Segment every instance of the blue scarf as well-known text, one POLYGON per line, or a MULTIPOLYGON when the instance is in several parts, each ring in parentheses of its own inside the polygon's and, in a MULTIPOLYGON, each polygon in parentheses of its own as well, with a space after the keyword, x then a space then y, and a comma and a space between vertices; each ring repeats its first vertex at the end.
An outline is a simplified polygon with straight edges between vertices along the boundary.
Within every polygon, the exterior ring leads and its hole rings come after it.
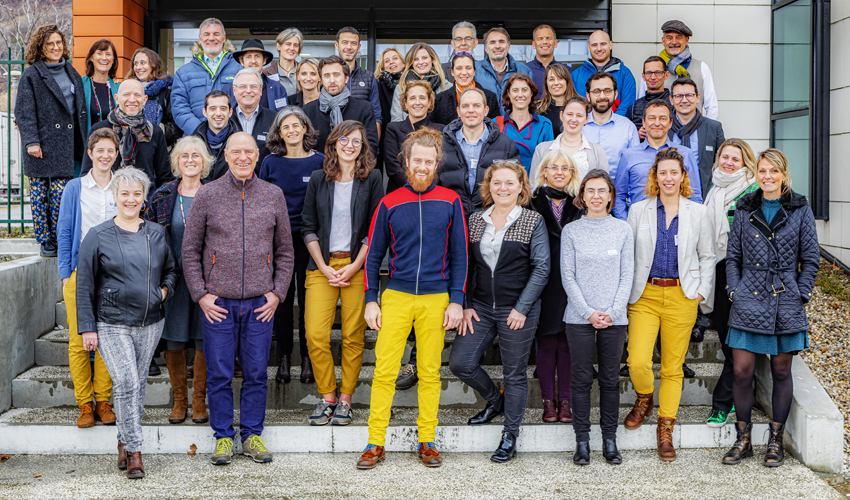
POLYGON ((143 82, 145 93, 148 99, 144 107, 145 118, 155 125, 159 125, 162 120, 164 112, 156 98, 159 93, 166 88, 172 85, 173 78, 169 74, 166 79, 159 79, 148 82, 143 82))
POLYGON ((230 124, 229 124, 217 134, 213 133, 211 129, 207 128, 206 135, 207 141, 211 149, 217 152, 218 150, 227 138, 229 134, 230 124))

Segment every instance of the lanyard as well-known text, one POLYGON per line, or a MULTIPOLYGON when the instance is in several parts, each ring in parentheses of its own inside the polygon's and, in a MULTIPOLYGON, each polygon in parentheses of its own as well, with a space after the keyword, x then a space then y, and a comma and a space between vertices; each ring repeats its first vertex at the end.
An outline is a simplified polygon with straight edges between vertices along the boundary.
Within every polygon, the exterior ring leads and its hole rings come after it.
MULTIPOLYGON (((100 121, 101 121, 107 118, 104 115, 98 98, 94 80, 91 79, 92 92, 94 100, 95 101, 98 115, 100 117, 100 121)), ((114 100, 108 81, 105 85, 107 86, 107 91, 108 103, 110 108, 110 112, 115 108, 114 104, 114 100)))
POLYGON ((183 202, 182 189, 181 187, 179 190, 178 188, 178 198, 180 206, 181 211, 181 215, 184 226, 185 226, 186 220, 183 202))

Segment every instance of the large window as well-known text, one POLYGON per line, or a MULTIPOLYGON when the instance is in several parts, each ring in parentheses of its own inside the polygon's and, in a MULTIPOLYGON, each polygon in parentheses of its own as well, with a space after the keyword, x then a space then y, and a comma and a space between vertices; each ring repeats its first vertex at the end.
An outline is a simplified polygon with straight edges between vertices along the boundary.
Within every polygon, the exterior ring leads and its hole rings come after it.
POLYGON ((816 216, 822 219, 828 219, 828 105, 824 106, 824 99, 828 99, 828 48, 828 38, 824 44, 822 25, 825 18, 828 22, 828 3, 823 0, 774 0, 772 8, 771 145, 783 151, 789 160, 789 168, 794 190, 808 197, 816 216))

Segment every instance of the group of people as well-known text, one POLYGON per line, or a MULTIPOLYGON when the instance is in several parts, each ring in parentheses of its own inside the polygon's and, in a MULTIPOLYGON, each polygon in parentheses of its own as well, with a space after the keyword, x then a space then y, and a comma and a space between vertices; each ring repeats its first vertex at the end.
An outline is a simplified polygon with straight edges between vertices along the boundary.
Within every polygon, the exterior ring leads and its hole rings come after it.
POLYGON ((544 422, 573 423, 576 439, 575 464, 590 464, 591 385, 597 377, 605 462, 622 463, 616 442, 621 375, 631 376, 636 395, 624 429, 638 429, 654 410, 653 351, 660 345, 661 361, 657 434, 660 459, 676 460, 673 437, 690 339, 704 332, 710 312, 726 358, 707 425, 724 426, 735 413, 737 438, 722 463, 735 464, 752 454, 753 375, 757 353, 771 355, 774 406, 765 466, 784 463, 783 433, 793 394, 791 359, 808 346, 806 310, 818 268, 818 244, 812 212, 803 196, 792 191, 787 158, 774 148, 755 155, 746 141, 724 138, 709 67, 689 54, 690 29, 679 20, 662 25, 664 51, 644 62, 641 86, 613 52, 611 38, 600 30, 588 38, 589 60, 574 70, 554 60, 555 30, 544 24, 534 30, 535 59, 526 65, 511 57, 509 32, 496 27, 484 34, 485 60, 473 59, 478 38, 474 24, 461 21, 452 30, 453 57, 443 65, 427 43, 415 43, 406 55, 385 49, 374 76, 356 64, 360 35, 351 27, 337 32, 337 56, 298 59, 304 36, 293 27, 277 36, 278 61, 254 38, 235 51, 220 20, 203 20, 192 60, 169 77, 157 53, 139 48, 124 82, 115 85, 116 51, 109 40, 96 41, 86 58, 87 76, 80 77, 70 63, 66 37, 54 24, 43 25, 30 40, 17 98, 16 119, 27 153, 24 161, 42 255, 57 257, 70 324, 69 362, 80 412, 78 425, 118 424, 118 466, 132 478, 144 477, 141 423, 147 377, 157 348, 163 350, 175 397, 170 423, 184 423, 190 411, 188 379, 192 378, 191 419, 211 426, 216 440, 213 464, 230 464, 235 447, 233 377, 241 377, 239 430, 243 453, 260 463, 274 459, 262 440, 271 339, 277 338, 277 383, 290 383, 296 321, 298 326, 302 383, 316 382, 321 399, 308 421, 312 425, 348 425, 354 416, 351 403, 362 367, 366 328, 377 330, 367 446, 355 465, 366 470, 382 462, 394 392, 418 384, 418 453, 426 467, 443 464, 435 440, 445 331, 457 329, 448 368, 487 402, 468 425, 486 425, 504 414, 502 438, 491 460, 504 463, 514 458, 528 399, 528 363, 535 346, 544 422), (497 336, 503 370, 500 388, 480 365, 497 336), (330 345, 337 304, 341 313, 342 357, 339 381, 330 345), (403 367, 404 346, 411 338, 416 344, 403 367))

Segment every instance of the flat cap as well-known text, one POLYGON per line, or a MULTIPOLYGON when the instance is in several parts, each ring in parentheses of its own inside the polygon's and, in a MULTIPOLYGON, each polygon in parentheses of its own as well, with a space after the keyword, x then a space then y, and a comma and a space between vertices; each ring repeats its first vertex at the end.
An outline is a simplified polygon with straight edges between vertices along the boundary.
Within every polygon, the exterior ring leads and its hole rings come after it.
POLYGON ((690 37, 694 34, 687 25, 681 21, 677 20, 671 20, 664 23, 661 28, 662 33, 673 32, 677 32, 685 36, 690 37))

